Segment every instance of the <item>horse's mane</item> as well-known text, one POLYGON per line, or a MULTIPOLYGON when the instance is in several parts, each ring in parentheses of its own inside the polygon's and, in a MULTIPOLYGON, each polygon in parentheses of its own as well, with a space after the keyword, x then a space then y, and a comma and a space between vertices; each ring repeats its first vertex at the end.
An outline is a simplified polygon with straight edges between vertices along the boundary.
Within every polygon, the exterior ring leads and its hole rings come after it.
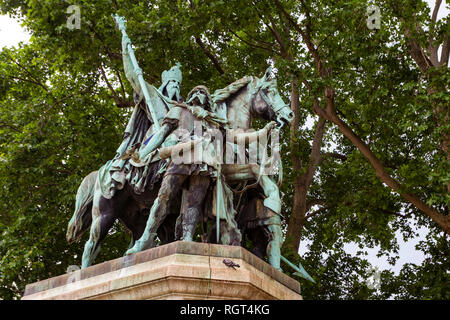
POLYGON ((250 76, 246 76, 232 83, 224 88, 216 90, 212 95, 212 98, 215 103, 218 103, 224 101, 252 81, 254 77, 250 76))
POLYGON ((230 107, 226 102, 226 101, 244 87, 249 85, 249 89, 246 96, 250 97, 256 93, 260 88, 276 89, 276 79, 268 80, 264 77, 260 79, 256 77, 252 76, 246 76, 238 80, 237 80, 224 88, 216 90, 212 95, 212 99, 214 102, 214 108, 216 113, 222 118, 227 119, 228 108, 230 107))

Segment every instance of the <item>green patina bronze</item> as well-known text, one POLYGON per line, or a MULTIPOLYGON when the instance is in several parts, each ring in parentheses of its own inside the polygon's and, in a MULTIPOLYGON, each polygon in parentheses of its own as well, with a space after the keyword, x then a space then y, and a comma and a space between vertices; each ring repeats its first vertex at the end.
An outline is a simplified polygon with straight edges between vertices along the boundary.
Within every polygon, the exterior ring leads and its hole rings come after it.
MULTIPOLYGON (((132 62, 134 69, 134 73, 137 75, 139 83, 142 89, 142 91, 149 109, 156 129, 159 129, 159 124, 158 119, 151 101, 149 93, 145 82, 143 76, 142 70, 139 66, 135 56, 130 42, 127 44, 126 49, 132 62)), ((124 39, 127 39, 128 37, 126 33, 125 19, 115 14, 114 18, 117 24, 119 29, 122 33, 124 39)))
POLYGON ((281 163, 281 159, 274 160, 274 152, 279 146, 272 146, 272 156, 268 156, 268 139, 242 147, 237 141, 251 141, 268 136, 293 119, 292 111, 284 102, 277 89, 276 80, 271 78, 271 68, 267 70, 262 78, 248 76, 210 94, 206 86, 197 86, 188 94, 186 102, 181 99, 180 88, 182 78, 180 63, 162 73, 162 84, 158 89, 144 80, 125 29, 125 19, 116 15, 114 19, 122 33, 122 48, 125 73, 135 92, 135 108, 126 128, 123 140, 114 158, 84 179, 77 192, 75 212, 69 224, 67 238, 69 242, 79 239, 84 231, 91 227, 90 238, 85 247, 82 267, 87 267, 92 263, 98 251, 104 232, 101 227, 102 212, 100 198, 113 201, 122 193, 130 189, 137 195, 144 195, 158 181, 158 196, 146 207, 150 214, 145 224, 145 230, 139 238, 133 239, 127 254, 137 252, 156 245, 157 229, 165 225, 171 199, 181 194, 181 202, 175 227, 175 238, 192 242, 196 225, 201 221, 207 219, 214 221, 215 232, 205 233, 203 239, 225 244, 241 245, 243 232, 250 233, 257 228, 264 228, 265 238, 254 245, 266 254, 270 264, 281 271, 280 260, 297 270, 297 275, 314 282, 301 265, 297 267, 281 256, 282 235, 280 215, 281 203, 279 188, 282 172, 277 183, 273 178, 274 173, 265 174, 268 164, 281 163), (224 159, 230 151, 235 152, 241 150, 246 158, 262 149, 263 157, 254 163, 227 163, 224 159), (273 120, 261 130, 255 131, 250 129, 253 116, 273 120), (260 188, 264 197, 248 198, 246 204, 240 204, 241 196, 253 188, 260 188), (234 138, 230 141, 224 138, 230 136, 234 138), (241 225, 236 220, 238 213, 241 225), (184 129, 184 136, 178 133, 184 129))
POLYGON ((313 282, 311 283, 315 283, 314 279, 309 275, 300 262, 298 266, 295 265, 286 258, 285 257, 281 255, 281 260, 288 264, 288 265, 296 271, 294 274, 307 280, 313 282))

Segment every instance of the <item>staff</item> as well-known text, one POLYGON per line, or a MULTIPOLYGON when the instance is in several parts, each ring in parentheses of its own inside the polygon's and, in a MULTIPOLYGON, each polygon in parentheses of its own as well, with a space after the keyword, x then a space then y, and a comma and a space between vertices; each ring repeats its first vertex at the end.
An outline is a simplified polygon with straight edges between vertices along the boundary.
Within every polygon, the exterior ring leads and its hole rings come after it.
MULTIPOLYGON (((147 87, 143 77, 143 73, 141 68, 139 66, 130 43, 128 43, 127 49, 134 68, 134 71, 138 77, 139 83, 142 89, 144 96, 152 117, 155 128, 155 131, 159 130, 160 128, 159 122, 153 107, 147 87)), ((123 37, 128 37, 126 33, 125 19, 117 14, 113 16, 115 20, 119 29, 122 33, 123 37)))
POLYGON ((288 259, 281 255, 281 260, 288 264, 288 265, 296 271, 294 274, 312 282, 313 283, 315 283, 314 279, 308 274, 300 262, 298 267, 288 260, 288 259))

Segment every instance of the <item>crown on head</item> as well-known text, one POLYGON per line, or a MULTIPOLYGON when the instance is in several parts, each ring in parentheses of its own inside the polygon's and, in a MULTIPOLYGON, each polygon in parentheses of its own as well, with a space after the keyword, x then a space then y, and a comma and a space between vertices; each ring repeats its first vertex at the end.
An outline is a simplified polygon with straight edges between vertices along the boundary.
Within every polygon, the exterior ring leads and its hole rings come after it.
POLYGON ((165 83, 166 81, 173 80, 178 81, 180 84, 182 81, 182 73, 180 69, 181 65, 182 64, 178 63, 170 69, 162 72, 162 83, 165 83))

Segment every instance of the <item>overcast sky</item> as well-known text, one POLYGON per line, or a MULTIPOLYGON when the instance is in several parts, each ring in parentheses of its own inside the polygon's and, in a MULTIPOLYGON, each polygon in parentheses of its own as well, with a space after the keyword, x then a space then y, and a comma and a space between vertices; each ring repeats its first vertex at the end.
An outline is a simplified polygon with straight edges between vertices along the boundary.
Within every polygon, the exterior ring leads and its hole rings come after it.
MULTIPOLYGON (((401 268, 404 263, 411 263, 420 264, 424 257, 423 253, 414 249, 420 238, 424 238, 427 232, 424 228, 416 231, 418 231, 420 235, 417 239, 409 241, 405 243, 399 234, 397 237, 400 245, 400 258, 394 267, 388 264, 386 257, 377 258, 378 248, 369 249, 365 248, 368 252, 368 260, 382 270, 385 269, 390 269, 397 273, 401 268)), ((0 15, 0 48, 15 46, 20 42, 27 42, 30 40, 30 36, 21 26, 19 22, 5 15, 0 15)), ((450 11, 445 1, 444 1, 441 6, 438 17, 440 19, 448 15, 450 11)), ((345 247, 348 253, 354 253, 359 250, 357 246, 353 244, 349 244, 345 247)), ((307 243, 301 243, 300 254, 307 251, 307 243)), ((427 0, 428 4, 434 9, 435 0, 427 0)))

